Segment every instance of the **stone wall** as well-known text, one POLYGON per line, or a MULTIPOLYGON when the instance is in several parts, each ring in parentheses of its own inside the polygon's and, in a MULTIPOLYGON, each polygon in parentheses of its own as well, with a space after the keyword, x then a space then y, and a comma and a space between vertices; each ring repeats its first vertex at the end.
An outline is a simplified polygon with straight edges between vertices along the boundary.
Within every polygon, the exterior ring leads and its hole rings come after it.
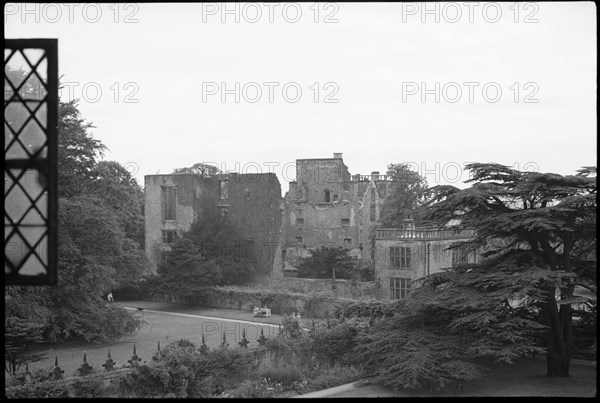
POLYGON ((294 312, 299 312, 304 316, 324 318, 333 314, 337 308, 357 301, 349 299, 338 298, 328 295, 294 293, 286 290, 277 291, 266 288, 228 287, 211 287, 198 291, 198 296, 190 300, 183 300, 171 295, 156 293, 151 296, 142 296, 147 300, 157 302, 165 302, 212 308, 237 309, 251 312, 255 306, 266 306, 275 314, 290 314, 294 312))
POLYGON ((300 159, 296 161, 296 181, 290 182, 290 187, 285 199, 283 238, 279 247, 277 261, 274 271, 280 278, 284 267, 297 266, 299 256, 304 256, 312 249, 322 246, 338 246, 347 248, 351 254, 359 259, 359 264, 363 265, 371 261, 371 243, 369 236, 380 215, 384 200, 388 193, 390 181, 376 172, 369 176, 351 175, 340 154, 335 153, 333 158, 309 159, 300 159), (371 214, 372 205, 375 215, 371 214))
MULTIPOLYGON (((407 237, 401 237, 385 239, 376 239, 375 245, 375 275, 376 281, 379 281, 383 289, 389 289, 390 285, 390 278, 404 278, 415 280, 430 274, 434 274, 440 272, 445 268, 452 267, 452 250, 446 249, 457 242, 464 241, 469 238, 460 235, 454 237, 450 236, 444 239, 423 239, 407 237), (409 268, 392 268, 390 262, 390 247, 405 247, 410 248, 411 263, 409 268)), ((472 263, 479 259, 480 252, 476 253, 471 252, 468 257, 468 261, 472 263)), ((386 295, 389 297, 389 291, 386 295)))
POLYGON ((231 174, 205 176, 194 174, 160 175, 145 175, 145 224, 146 254, 155 271, 163 252, 170 250, 170 245, 162 241, 162 230, 175 230, 181 233, 190 229, 191 224, 204 214, 222 214, 226 215, 240 236, 245 239, 252 240, 255 247, 248 251, 244 251, 252 261, 256 263, 255 269, 263 275, 271 274, 276 247, 280 238, 281 226, 281 187, 275 174, 231 174), (166 220, 164 216, 165 203, 162 192, 165 187, 176 187, 175 220, 166 220))
POLYGON ((283 279, 272 279, 270 285, 274 289, 286 290, 293 292, 304 294, 317 294, 334 298, 355 299, 373 299, 377 297, 376 282, 354 282, 350 280, 335 280, 335 284, 332 279, 288 278, 283 279))

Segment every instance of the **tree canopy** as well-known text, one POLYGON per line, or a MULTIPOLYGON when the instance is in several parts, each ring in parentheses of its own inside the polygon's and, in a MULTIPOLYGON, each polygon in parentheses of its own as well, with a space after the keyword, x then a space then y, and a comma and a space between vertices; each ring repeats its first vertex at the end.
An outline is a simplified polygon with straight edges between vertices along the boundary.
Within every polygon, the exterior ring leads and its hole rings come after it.
POLYGON ((172 173, 175 174, 198 174, 204 177, 209 177, 217 174, 221 172, 219 168, 215 166, 209 164, 201 163, 196 163, 190 167, 186 167, 178 168, 174 169, 172 173))
POLYGON ((472 187, 461 190, 447 186, 434 189, 426 219, 442 223, 453 219, 460 221, 460 227, 474 228, 477 236, 465 243, 484 251, 484 256, 488 257, 464 276, 485 276, 489 270, 499 272, 504 268, 516 281, 523 276, 530 276, 536 293, 527 296, 518 309, 528 308, 547 329, 542 338, 543 344, 548 349, 547 359, 548 375, 568 376, 573 340, 573 317, 587 316, 586 310, 574 309, 572 305, 577 303, 596 304, 591 299, 573 294, 576 286, 584 287, 596 294, 595 256, 596 238, 596 167, 584 167, 574 175, 560 175, 552 173, 523 172, 498 164, 475 163, 465 166, 471 171, 472 177, 468 182, 474 183, 472 187))
POLYGON ((214 285, 242 284, 251 281, 256 272, 256 258, 254 254, 254 246, 251 241, 241 238, 225 216, 221 216, 215 205, 211 208, 207 206, 198 220, 193 223, 188 231, 183 232, 165 255, 165 259, 159 266, 157 270, 158 276, 150 281, 148 285, 160 284, 160 291, 184 298, 192 298, 198 295, 203 287, 214 285))
POLYGON ((425 192, 427 189, 427 181, 416 171, 412 170, 408 164, 389 164, 387 172, 388 178, 390 178, 392 183, 389 193, 386 197, 383 206, 380 218, 381 225, 385 227, 403 227, 405 219, 414 219, 417 224, 420 220, 419 207, 423 204, 425 192))
POLYGON ((123 166, 113 161, 98 161, 106 147, 90 133, 93 125, 81 118, 76 101, 59 104, 58 185, 59 200, 58 217, 58 285, 51 287, 5 287, 5 335, 10 342, 5 345, 5 352, 20 355, 13 361, 17 365, 27 358, 27 351, 32 344, 74 339, 84 339, 90 341, 105 341, 134 330, 138 325, 130 313, 120 308, 106 306, 102 298, 108 291, 139 281, 147 272, 149 265, 143 250, 143 217, 140 202, 143 194, 139 186, 123 166))
POLYGON ((81 117, 76 99, 66 103, 60 102, 58 121, 59 144, 58 161, 58 170, 59 174, 58 185, 59 197, 68 197, 86 193, 90 188, 94 175, 94 169, 99 159, 108 148, 99 140, 95 139, 90 131, 94 127, 91 122, 87 122, 81 117))
POLYGON ((335 269, 335 278, 342 279, 350 279, 357 268, 358 260, 349 254, 349 249, 323 245, 311 251, 311 256, 300 258, 297 275, 299 277, 322 279, 333 278, 333 269, 335 269))
POLYGON ((547 353, 547 376, 568 376, 575 329, 587 320, 595 328, 595 299, 576 294, 576 286, 585 287, 595 294, 595 226, 596 188, 595 167, 585 167, 575 175, 523 172, 498 164, 474 163, 466 166, 472 173, 471 187, 464 189, 447 186, 437 186, 431 189, 432 196, 426 205, 424 220, 442 226, 452 220, 459 223, 457 227, 475 229, 475 235, 470 239, 451 246, 477 249, 482 258, 475 263, 464 263, 420 279, 407 298, 402 301, 395 316, 384 320, 358 342, 357 359, 365 361, 367 374, 383 384, 397 389, 404 388, 442 387, 450 381, 463 381, 483 376, 485 368, 478 365, 478 357, 492 356, 501 361, 511 362, 525 353, 547 353))

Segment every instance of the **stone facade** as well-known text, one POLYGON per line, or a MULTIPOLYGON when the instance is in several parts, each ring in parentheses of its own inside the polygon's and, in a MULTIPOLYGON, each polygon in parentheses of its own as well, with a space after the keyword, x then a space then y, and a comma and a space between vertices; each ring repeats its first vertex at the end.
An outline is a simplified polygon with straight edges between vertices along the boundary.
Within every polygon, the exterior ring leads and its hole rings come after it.
POLYGON ((392 299, 399 299, 404 297, 412 285, 411 281, 439 272, 444 268, 452 267, 455 262, 463 262, 474 263, 480 260, 481 252, 458 249, 448 250, 447 248, 456 243, 467 240, 475 234, 472 230, 436 229, 410 229, 377 229, 375 241, 375 276, 382 288, 388 289, 387 298, 392 299))
POLYGON ((280 237, 281 221, 281 187, 276 175, 272 173, 262 174, 243 174, 229 173, 204 177, 198 174, 184 174, 150 175, 145 176, 145 232, 146 254, 155 270, 162 258, 163 252, 170 250, 170 245, 204 213, 215 212, 226 215, 241 237, 255 242, 252 251, 244 251, 256 265, 256 269, 261 273, 269 275, 273 266, 274 253, 280 237))
POLYGON ((335 153, 333 158, 309 159, 296 159, 296 181, 290 182, 288 191, 284 198, 283 207, 284 211, 281 231, 283 235, 277 251, 273 277, 280 277, 293 273, 300 257, 307 257, 310 253, 310 249, 322 246, 340 246, 349 249, 351 254, 360 259, 360 264, 366 264, 373 259, 369 235, 378 219, 385 198, 389 190, 390 183, 385 176, 375 172, 368 176, 351 175, 340 153, 335 153))

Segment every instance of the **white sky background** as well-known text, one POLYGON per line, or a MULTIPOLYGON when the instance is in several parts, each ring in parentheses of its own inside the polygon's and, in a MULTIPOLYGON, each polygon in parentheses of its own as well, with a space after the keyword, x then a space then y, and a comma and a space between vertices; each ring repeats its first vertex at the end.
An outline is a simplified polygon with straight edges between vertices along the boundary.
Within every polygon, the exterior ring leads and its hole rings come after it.
MULTIPOLYGON (((273 8, 272 23, 265 3, 256 3, 263 14, 255 24, 256 9, 237 2, 240 19, 236 24, 234 14, 223 15, 224 3, 136 4, 100 4, 102 13, 98 18, 94 7, 81 4, 71 9, 60 2, 53 6, 14 4, 5 6, 5 38, 59 38, 59 71, 65 83, 79 83, 70 94, 63 89, 62 99, 80 98, 79 108, 84 118, 98 127, 92 131, 109 149, 104 158, 125 164, 143 187, 143 175, 163 173, 199 162, 212 162, 223 168, 247 173, 275 170, 284 194, 295 175, 294 163, 297 158, 331 158, 334 152, 341 152, 351 174, 385 173, 388 163, 410 162, 425 176, 430 186, 447 183, 463 187, 468 173, 458 173, 455 167, 470 162, 496 162, 522 169, 570 174, 583 165, 596 165, 596 8, 593 2, 551 3, 495 3, 484 10, 485 2, 474 8, 470 23, 469 7, 461 2, 452 8, 443 3, 336 3, 297 3, 303 14, 295 24, 296 9, 290 5, 283 13, 283 2, 273 8), (263 94, 256 104, 247 101, 257 95, 252 87, 236 104, 233 93, 222 102, 220 94, 203 96, 203 83, 226 83, 227 90, 253 82, 260 84, 263 94), (303 92, 298 103, 288 102, 281 93, 285 83, 297 83, 303 92), (413 82, 432 90, 440 83, 439 104, 431 92, 422 103, 421 92, 409 94, 413 82), (329 82, 337 84, 336 103, 323 102, 334 87, 323 88, 329 82), (491 82, 503 91, 497 103, 494 86, 488 89, 486 101, 481 88, 491 82), (272 103, 265 82, 278 82, 272 103), (320 85, 318 103, 310 87, 317 81, 320 85), (472 104, 469 100, 469 88, 463 82, 475 82, 472 104), (444 85, 455 82, 463 89, 456 103, 455 87, 444 85), (438 9, 439 23, 434 14, 423 14, 424 9, 438 9), (515 103, 515 82, 519 83, 519 97, 515 103), (524 103, 527 94, 538 103, 524 103), (321 10, 316 24, 314 8, 321 10), (462 16, 453 24, 457 9, 462 16), (326 16, 339 22, 324 23, 326 16), (496 6, 503 12, 497 19, 496 6), (95 87, 103 91, 98 99, 95 87)), ((286 95, 295 98, 294 87, 286 95)))

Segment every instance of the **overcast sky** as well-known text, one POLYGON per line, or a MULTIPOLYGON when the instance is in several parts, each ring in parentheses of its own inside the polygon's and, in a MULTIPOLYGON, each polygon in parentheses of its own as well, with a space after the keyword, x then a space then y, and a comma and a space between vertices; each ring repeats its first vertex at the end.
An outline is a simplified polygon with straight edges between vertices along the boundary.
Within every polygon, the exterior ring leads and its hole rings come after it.
POLYGON ((389 163, 409 162, 425 176, 430 186, 441 183, 461 186, 467 175, 456 170, 467 162, 496 162, 522 169, 570 174, 583 165, 596 165, 596 8, 593 2, 521 3, 276 3, 132 4, 70 5, 10 4, 5 7, 5 38, 59 38, 59 72, 65 85, 61 99, 79 98, 81 115, 96 126, 92 134, 109 148, 104 159, 118 161, 132 171, 142 186, 144 175, 168 172, 198 162, 214 163, 227 170, 246 173, 275 171, 285 194, 288 181, 295 177, 294 160, 305 158, 328 158, 339 151, 352 174, 384 173, 389 163))

